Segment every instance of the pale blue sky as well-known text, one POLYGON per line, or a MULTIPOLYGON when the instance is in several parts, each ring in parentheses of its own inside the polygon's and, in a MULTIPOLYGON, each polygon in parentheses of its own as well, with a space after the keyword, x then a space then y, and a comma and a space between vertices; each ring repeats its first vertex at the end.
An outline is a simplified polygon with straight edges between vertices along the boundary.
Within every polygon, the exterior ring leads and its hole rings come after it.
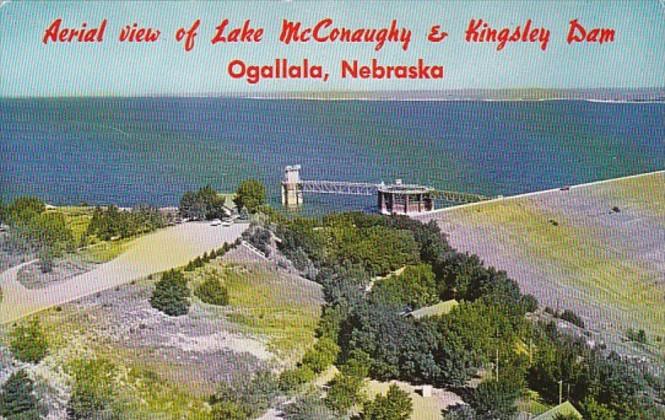
POLYGON ((223 94, 229 92, 352 90, 429 90, 471 88, 529 88, 653 87, 665 85, 665 7, 657 1, 585 1, 367 2, 264 1, 260 2, 31 2, 3 0, 0 9, 0 96, 171 95, 223 94), (301 21, 310 26, 325 17, 332 17, 337 25, 351 27, 386 27, 393 18, 413 31, 411 46, 405 53, 397 44, 389 44, 376 53, 371 44, 315 44, 284 45, 277 42, 282 18, 301 21), (230 59, 240 58, 249 63, 266 64, 283 57, 297 62, 306 57, 325 66, 332 75, 327 83, 304 81, 265 81, 255 86, 229 77, 225 70, 230 59), (439 81, 350 81, 339 78, 340 59, 358 59, 365 62, 374 57, 387 64, 411 64, 421 57, 429 63, 445 65, 446 78, 439 81), (522 25, 530 17, 535 25, 551 29, 551 39, 544 53, 536 43, 508 45, 498 53, 494 44, 473 44, 464 42, 464 32, 471 18, 483 18, 495 27, 522 25), (105 41, 101 44, 41 44, 45 28, 57 17, 63 17, 65 25, 78 26, 84 21, 94 27, 104 18, 109 19, 105 41), (210 45, 214 27, 227 17, 238 26, 246 18, 266 29, 263 42, 255 45, 210 45), (616 28, 616 42, 602 45, 568 45, 565 41, 569 21, 576 18, 589 27, 599 26, 616 28), (160 29, 163 33, 157 43, 144 45, 118 43, 117 38, 122 26, 135 22, 160 29), (174 38, 177 27, 190 26, 197 17, 202 19, 195 49, 188 54, 174 38), (451 35, 441 45, 425 41, 428 28, 438 23, 451 35))

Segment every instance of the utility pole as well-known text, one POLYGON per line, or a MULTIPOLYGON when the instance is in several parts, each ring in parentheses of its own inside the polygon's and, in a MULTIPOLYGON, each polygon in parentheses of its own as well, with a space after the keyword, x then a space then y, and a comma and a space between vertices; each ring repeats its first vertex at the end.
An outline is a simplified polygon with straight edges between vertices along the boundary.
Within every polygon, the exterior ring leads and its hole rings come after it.
POLYGON ((562 402, 563 381, 561 379, 559 382, 558 380, 559 388, 559 405, 562 404, 563 400, 562 402))

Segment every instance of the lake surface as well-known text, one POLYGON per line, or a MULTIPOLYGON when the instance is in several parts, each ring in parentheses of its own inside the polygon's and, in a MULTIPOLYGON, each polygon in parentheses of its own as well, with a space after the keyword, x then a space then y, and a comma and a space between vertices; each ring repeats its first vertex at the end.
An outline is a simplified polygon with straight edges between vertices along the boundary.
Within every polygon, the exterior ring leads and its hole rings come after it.
MULTIPOLYGON (((249 100, 220 98, 102 98, 98 99, 0 99, 0 187, 4 201, 21 194, 34 194, 54 204, 76 203, 132 205, 142 203, 164 206, 177 204, 183 192, 209 183, 221 191, 233 191, 240 180, 255 176, 267 185, 272 204, 279 203, 279 183, 285 165, 302 164, 302 178, 390 183, 397 178, 438 188, 494 195, 509 195, 628 175, 665 168, 665 103, 602 103, 578 101, 511 102, 249 100)), ((308 195, 304 200, 309 211, 369 208, 374 204, 374 197, 360 197, 308 195)))

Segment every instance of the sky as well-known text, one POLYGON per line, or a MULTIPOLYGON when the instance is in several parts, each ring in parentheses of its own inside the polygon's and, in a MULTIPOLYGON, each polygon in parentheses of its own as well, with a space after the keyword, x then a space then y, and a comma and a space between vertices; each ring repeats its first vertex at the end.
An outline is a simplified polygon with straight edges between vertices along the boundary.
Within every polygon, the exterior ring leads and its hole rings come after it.
POLYGON ((405 2, 275 1, 211 2, 188 1, 172 2, 42 2, 2 0, 0 8, 0 97, 17 97, 192 95, 221 95, 232 92, 430 90, 511 88, 536 88, 661 87, 665 85, 665 1, 485 1, 405 2), (282 44, 278 40, 282 19, 297 20, 308 26, 326 17, 332 18, 335 26, 381 28, 389 25, 392 19, 413 31, 410 47, 406 52, 397 44, 388 44, 377 52, 372 44, 282 44), (272 64, 276 58, 285 58, 294 63, 301 63, 304 58, 321 65, 331 74, 328 82, 293 80, 264 80, 254 85, 228 77, 227 66, 232 59, 241 59, 249 64, 272 64), (439 64, 445 67, 444 80, 351 80, 339 78, 340 61, 357 59, 364 64, 373 58, 384 64, 412 65, 421 57, 427 64, 439 64), (545 52, 535 43, 508 44, 502 51, 496 51, 496 44, 466 43, 463 36, 470 20, 481 18, 495 28, 522 26, 531 18, 533 26, 547 28, 552 32, 545 52), (97 26, 104 19, 108 20, 104 43, 41 43, 45 30, 56 18, 62 18, 64 27, 97 26), (265 28, 264 40, 258 44, 210 44, 216 27, 225 17, 238 26, 249 18, 253 26, 265 28), (565 40, 571 19, 578 19, 586 28, 603 27, 616 29, 614 43, 568 45, 565 40), (117 38, 123 26, 132 23, 160 29, 160 40, 152 44, 120 43, 117 38), (174 36, 178 28, 191 26, 198 17, 201 22, 193 51, 187 53, 174 36), (437 24, 450 35, 441 44, 426 42, 428 29, 437 24))

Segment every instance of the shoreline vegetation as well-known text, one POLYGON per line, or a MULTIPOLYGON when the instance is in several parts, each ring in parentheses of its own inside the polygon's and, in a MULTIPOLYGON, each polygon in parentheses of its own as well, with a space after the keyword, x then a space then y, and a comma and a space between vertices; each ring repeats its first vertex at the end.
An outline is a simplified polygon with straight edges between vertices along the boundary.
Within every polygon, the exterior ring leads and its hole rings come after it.
MULTIPOLYGON (((0 404, 3 415, 31 415, 36 418, 51 411, 73 419, 113 415, 131 417, 175 415, 182 418, 255 419, 270 410, 289 419, 342 418, 407 420, 442 416, 446 419, 511 419, 520 413, 539 414, 565 401, 575 410, 570 418, 621 419, 657 418, 665 412, 661 399, 665 384, 663 377, 561 325, 567 323, 584 331, 584 322, 574 311, 545 308, 498 267, 487 266, 478 256, 454 249, 448 236, 435 221, 424 223, 407 217, 348 212, 310 218, 284 214, 266 205, 265 187, 256 180, 242 182, 231 201, 207 187, 184 194, 177 213, 199 221, 242 216, 252 221, 237 242, 206 252, 189 263, 40 313, 7 329, 0 338, 8 347, 10 366, 11 379, 2 385, 0 404), (34 397, 15 409, 13 389, 28 389, 34 397), (421 316, 411 315, 419 309, 434 308, 453 301, 457 303, 421 316)), ((89 236, 104 243, 132 238, 167 225, 151 208, 123 211, 113 207, 84 210, 69 206, 67 215, 40 216, 56 212, 34 198, 21 198, 1 208, 10 230, 25 227, 24 239, 29 242, 41 237, 36 254, 52 248, 64 255, 75 250, 73 244, 89 236)), ((633 336, 647 340, 643 330, 633 336)))

